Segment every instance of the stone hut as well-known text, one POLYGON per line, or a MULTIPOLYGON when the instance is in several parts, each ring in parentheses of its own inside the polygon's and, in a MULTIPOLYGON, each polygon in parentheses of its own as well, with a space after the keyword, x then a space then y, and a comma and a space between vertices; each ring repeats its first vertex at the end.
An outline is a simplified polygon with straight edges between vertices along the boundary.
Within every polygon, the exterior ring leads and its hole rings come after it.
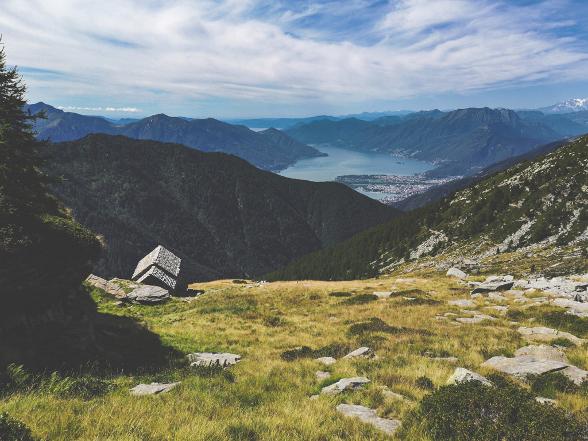
POLYGON ((178 278, 180 271, 181 259, 163 246, 159 245, 151 252, 139 261, 131 279, 142 284, 158 286, 174 292, 177 288, 178 278))

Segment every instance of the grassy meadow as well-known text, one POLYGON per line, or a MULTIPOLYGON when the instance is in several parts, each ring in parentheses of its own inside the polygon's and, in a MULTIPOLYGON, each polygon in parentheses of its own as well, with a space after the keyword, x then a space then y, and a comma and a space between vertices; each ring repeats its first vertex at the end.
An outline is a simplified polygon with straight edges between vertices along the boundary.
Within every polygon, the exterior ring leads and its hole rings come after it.
MULTIPOLYGON (((338 403, 360 404, 376 409, 379 416, 403 420, 425 395, 444 384, 457 365, 488 375, 479 365, 493 355, 512 355, 516 349, 527 344, 516 331, 518 326, 543 323, 553 307, 506 302, 510 309, 507 315, 483 307, 490 305, 485 299, 477 299, 477 311, 494 316, 496 320, 473 324, 457 324, 449 313, 466 317, 459 307, 447 305, 450 299, 470 298, 467 285, 440 274, 428 271, 393 275, 368 280, 344 282, 277 282, 260 285, 222 281, 191 285, 206 292, 202 296, 189 300, 175 298, 161 306, 117 306, 116 299, 96 290, 91 292, 100 312, 134 318, 160 336, 162 343, 183 353, 211 351, 241 354, 243 360, 229 369, 191 369, 171 359, 168 367, 156 372, 122 372, 105 377, 110 386, 107 392, 94 397, 65 396, 39 389, 17 391, 0 397, 0 409, 21 420, 42 440, 105 440, 128 441, 185 440, 376 440, 391 438, 356 420, 343 417, 334 410, 338 403), (372 382, 362 390, 310 400, 324 386, 344 377, 365 376, 372 382), (164 382, 181 381, 181 385, 168 393, 154 396, 136 397, 129 394, 130 387, 153 381, 164 382), (340 360, 341 356, 362 345, 375 349, 377 359, 340 360), (314 350, 313 356, 332 355, 339 360, 327 368, 293 348, 306 346, 314 350), (394 291, 389 299, 375 299, 373 291, 394 291), (318 370, 331 372, 330 379, 319 381, 314 375, 318 370), (387 390, 403 395, 405 399, 394 398, 383 392, 387 390), (458 357, 457 363, 443 357, 458 357)), ((558 406, 588 418, 588 397, 585 392, 554 393, 558 406)), ((570 362, 583 369, 588 369, 588 346, 566 349, 570 362)), ((416 440, 428 440, 427 435, 416 427, 407 437, 416 440)), ((582 322, 573 327, 579 337, 588 337, 588 327, 584 330, 582 322)))

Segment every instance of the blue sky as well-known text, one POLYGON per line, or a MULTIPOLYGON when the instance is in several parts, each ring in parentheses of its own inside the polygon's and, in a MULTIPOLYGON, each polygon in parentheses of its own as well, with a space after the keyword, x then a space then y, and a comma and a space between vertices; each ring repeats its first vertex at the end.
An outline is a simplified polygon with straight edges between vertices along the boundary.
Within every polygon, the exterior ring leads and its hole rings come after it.
POLYGON ((10 63, 19 66, 29 88, 29 100, 45 102, 81 113, 136 117, 157 113, 201 117, 299 116, 317 114, 344 114, 365 111, 469 107, 474 106, 525 108, 539 107, 574 97, 588 97, 588 0, 519 0, 501 1, 479 0, 300 0, 296 1, 240 0, 41 0, 2 0, 0 27, 10 63))

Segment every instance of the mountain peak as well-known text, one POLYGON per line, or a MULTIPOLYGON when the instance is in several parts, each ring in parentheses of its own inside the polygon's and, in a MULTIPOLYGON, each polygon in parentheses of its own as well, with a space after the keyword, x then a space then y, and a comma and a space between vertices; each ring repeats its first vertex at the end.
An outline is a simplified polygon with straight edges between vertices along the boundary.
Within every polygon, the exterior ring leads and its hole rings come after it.
POLYGON ((550 106, 539 109, 537 109, 546 113, 570 113, 580 111, 588 110, 588 98, 573 98, 550 106))

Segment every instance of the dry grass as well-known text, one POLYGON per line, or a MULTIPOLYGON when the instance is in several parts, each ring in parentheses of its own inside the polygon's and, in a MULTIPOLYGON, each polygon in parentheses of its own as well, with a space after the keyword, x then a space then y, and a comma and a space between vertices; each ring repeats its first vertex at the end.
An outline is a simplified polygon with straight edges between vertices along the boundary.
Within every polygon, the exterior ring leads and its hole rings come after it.
MULTIPOLYGON (((456 365, 432 357, 456 356, 460 361, 457 365, 486 373, 478 367, 488 356, 510 354, 525 343, 516 332, 516 325, 492 310, 482 310, 484 300, 477 300, 480 311, 497 317, 497 321, 458 326, 450 320, 439 320, 435 316, 450 312, 461 314, 460 308, 447 305, 447 300, 467 297, 467 288, 437 273, 415 274, 353 282, 278 282, 254 287, 223 281, 192 285, 207 292, 191 302, 175 299, 163 306, 117 308, 109 297, 95 296, 102 311, 135 317, 161 336, 163 342, 182 351, 220 351, 241 354, 244 360, 229 370, 232 375, 200 376, 182 371, 163 372, 151 377, 116 376, 114 391, 93 400, 63 399, 40 393, 20 393, 0 399, 0 409, 24 421, 40 438, 54 440, 363 440, 390 439, 368 426, 338 415, 334 407, 341 402, 361 404, 377 409, 380 416, 402 419, 429 390, 417 385, 417 378, 427 377, 437 386, 444 384, 456 365), (285 362, 281 357, 283 351, 304 345, 315 349, 336 343, 357 347, 364 345, 374 347, 379 358, 373 360, 340 360, 328 369, 309 358, 285 362), (372 382, 366 389, 338 396, 309 400, 322 387, 313 374, 318 370, 329 370, 333 375, 330 381, 347 376, 366 375, 372 382), (330 296, 330 292, 351 292, 355 296, 379 291, 420 289, 440 304, 412 304, 401 296, 355 304, 348 304, 349 297, 330 296), (130 397, 127 389, 140 382, 182 379, 182 385, 168 394, 148 397, 130 397), (396 328, 405 328, 403 332, 373 332, 349 333, 350 325, 371 320, 375 317, 396 328), (409 398, 406 402, 387 397, 381 392, 384 386, 409 398)), ((558 396, 561 406, 588 416, 588 397, 579 393, 558 396)), ((583 347, 569 349, 569 357, 581 368, 588 369, 588 349, 583 347)), ((511 303, 513 310, 526 307, 511 303)))

